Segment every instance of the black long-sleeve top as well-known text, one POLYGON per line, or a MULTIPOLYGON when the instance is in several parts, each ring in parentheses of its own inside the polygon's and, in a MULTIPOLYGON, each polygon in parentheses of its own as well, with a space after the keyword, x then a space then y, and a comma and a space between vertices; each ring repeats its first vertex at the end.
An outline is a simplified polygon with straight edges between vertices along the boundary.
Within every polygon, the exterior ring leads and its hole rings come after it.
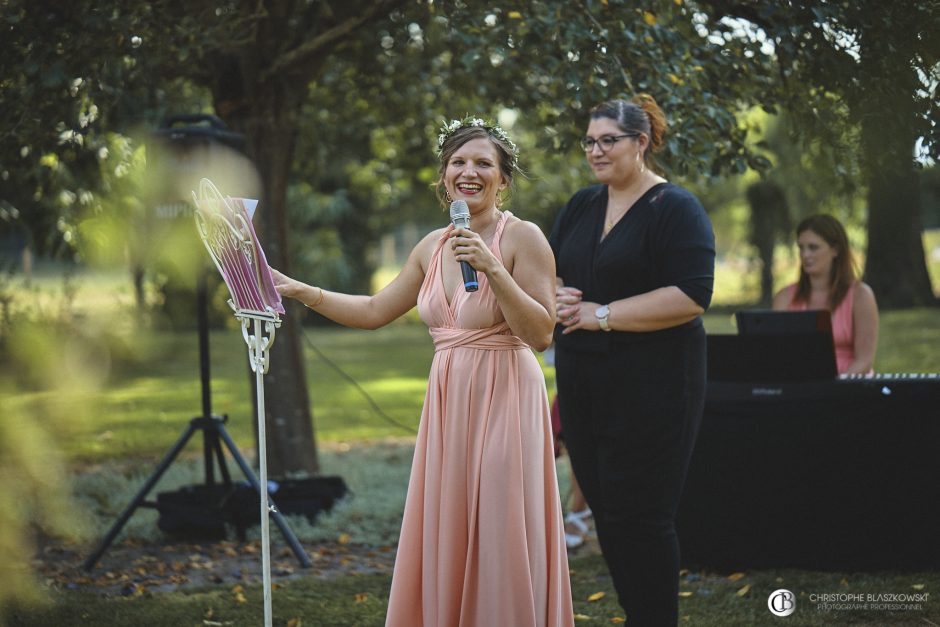
MULTIPOLYGON (((577 191, 558 215, 549 240, 556 259, 557 274, 565 285, 581 289, 583 300, 603 304, 652 291, 661 287, 676 286, 704 309, 710 305, 714 278, 715 244, 711 223, 698 199, 685 189, 670 183, 660 183, 648 190, 601 241, 608 197, 607 185, 595 185, 577 191)), ((562 325, 556 327, 555 342, 573 350, 606 351, 612 343, 630 343, 674 334, 703 324, 700 317, 681 326, 650 332, 612 331, 608 333, 579 330, 566 335, 561 335, 562 325)))

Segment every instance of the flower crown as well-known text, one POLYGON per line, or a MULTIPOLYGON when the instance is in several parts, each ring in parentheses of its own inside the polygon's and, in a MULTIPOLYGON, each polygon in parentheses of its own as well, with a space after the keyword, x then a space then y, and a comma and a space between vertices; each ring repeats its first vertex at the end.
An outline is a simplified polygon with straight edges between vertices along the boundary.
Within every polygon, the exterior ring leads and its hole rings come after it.
POLYGON ((490 123, 483 119, 471 116, 467 116, 461 119, 455 119, 443 125, 440 129, 438 137, 438 154, 440 155, 445 141, 458 130, 469 127, 479 127, 484 129, 490 134, 505 143, 509 146, 514 162, 518 157, 518 149, 515 143, 510 139, 508 135, 500 126, 490 123))

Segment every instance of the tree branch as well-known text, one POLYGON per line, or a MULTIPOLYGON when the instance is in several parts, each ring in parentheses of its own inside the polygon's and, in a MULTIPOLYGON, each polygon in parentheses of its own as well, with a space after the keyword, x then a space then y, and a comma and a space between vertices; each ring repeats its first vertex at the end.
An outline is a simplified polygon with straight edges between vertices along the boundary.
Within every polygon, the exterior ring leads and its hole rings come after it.
POLYGON ((266 82, 295 70, 305 64, 318 65, 309 63, 312 58, 319 55, 341 43, 344 38, 366 24, 390 12, 394 9, 405 4, 406 0, 379 0, 370 6, 358 16, 336 25, 277 58, 261 76, 262 82, 266 82))
MULTIPOLYGON (((626 89, 626 93, 631 94, 635 93, 631 78, 620 59, 619 55, 613 52, 613 48, 610 44, 609 38, 604 37, 607 41, 607 54, 613 58, 619 70, 626 89)), ((608 30, 596 18, 591 12, 587 2, 582 3, 583 12, 595 26, 598 30, 598 36, 600 37, 602 33, 608 30)))

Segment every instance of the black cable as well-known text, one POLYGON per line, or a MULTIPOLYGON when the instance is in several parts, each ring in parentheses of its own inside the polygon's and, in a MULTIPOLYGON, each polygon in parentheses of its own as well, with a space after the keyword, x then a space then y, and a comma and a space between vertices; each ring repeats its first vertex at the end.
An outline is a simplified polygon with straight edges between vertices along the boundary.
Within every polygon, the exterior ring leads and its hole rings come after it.
POLYGON ((310 340, 309 336, 302 327, 301 332, 306 342, 314 351, 318 356, 358 390, 371 406, 378 415, 387 422, 416 435, 417 430, 399 422, 387 415, 353 377, 347 373, 331 360, 310 340))

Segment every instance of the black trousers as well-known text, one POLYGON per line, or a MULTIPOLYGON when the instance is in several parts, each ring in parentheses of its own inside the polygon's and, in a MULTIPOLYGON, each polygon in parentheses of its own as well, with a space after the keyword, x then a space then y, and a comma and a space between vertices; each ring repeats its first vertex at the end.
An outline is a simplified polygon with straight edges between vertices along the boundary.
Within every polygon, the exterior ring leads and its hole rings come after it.
POLYGON ((676 336, 619 346, 604 354, 579 352, 556 345, 556 373, 562 428, 573 471, 593 512, 600 546, 629 625, 644 627, 678 624, 679 549, 674 521, 704 406, 705 384, 705 331, 700 327, 676 336))

